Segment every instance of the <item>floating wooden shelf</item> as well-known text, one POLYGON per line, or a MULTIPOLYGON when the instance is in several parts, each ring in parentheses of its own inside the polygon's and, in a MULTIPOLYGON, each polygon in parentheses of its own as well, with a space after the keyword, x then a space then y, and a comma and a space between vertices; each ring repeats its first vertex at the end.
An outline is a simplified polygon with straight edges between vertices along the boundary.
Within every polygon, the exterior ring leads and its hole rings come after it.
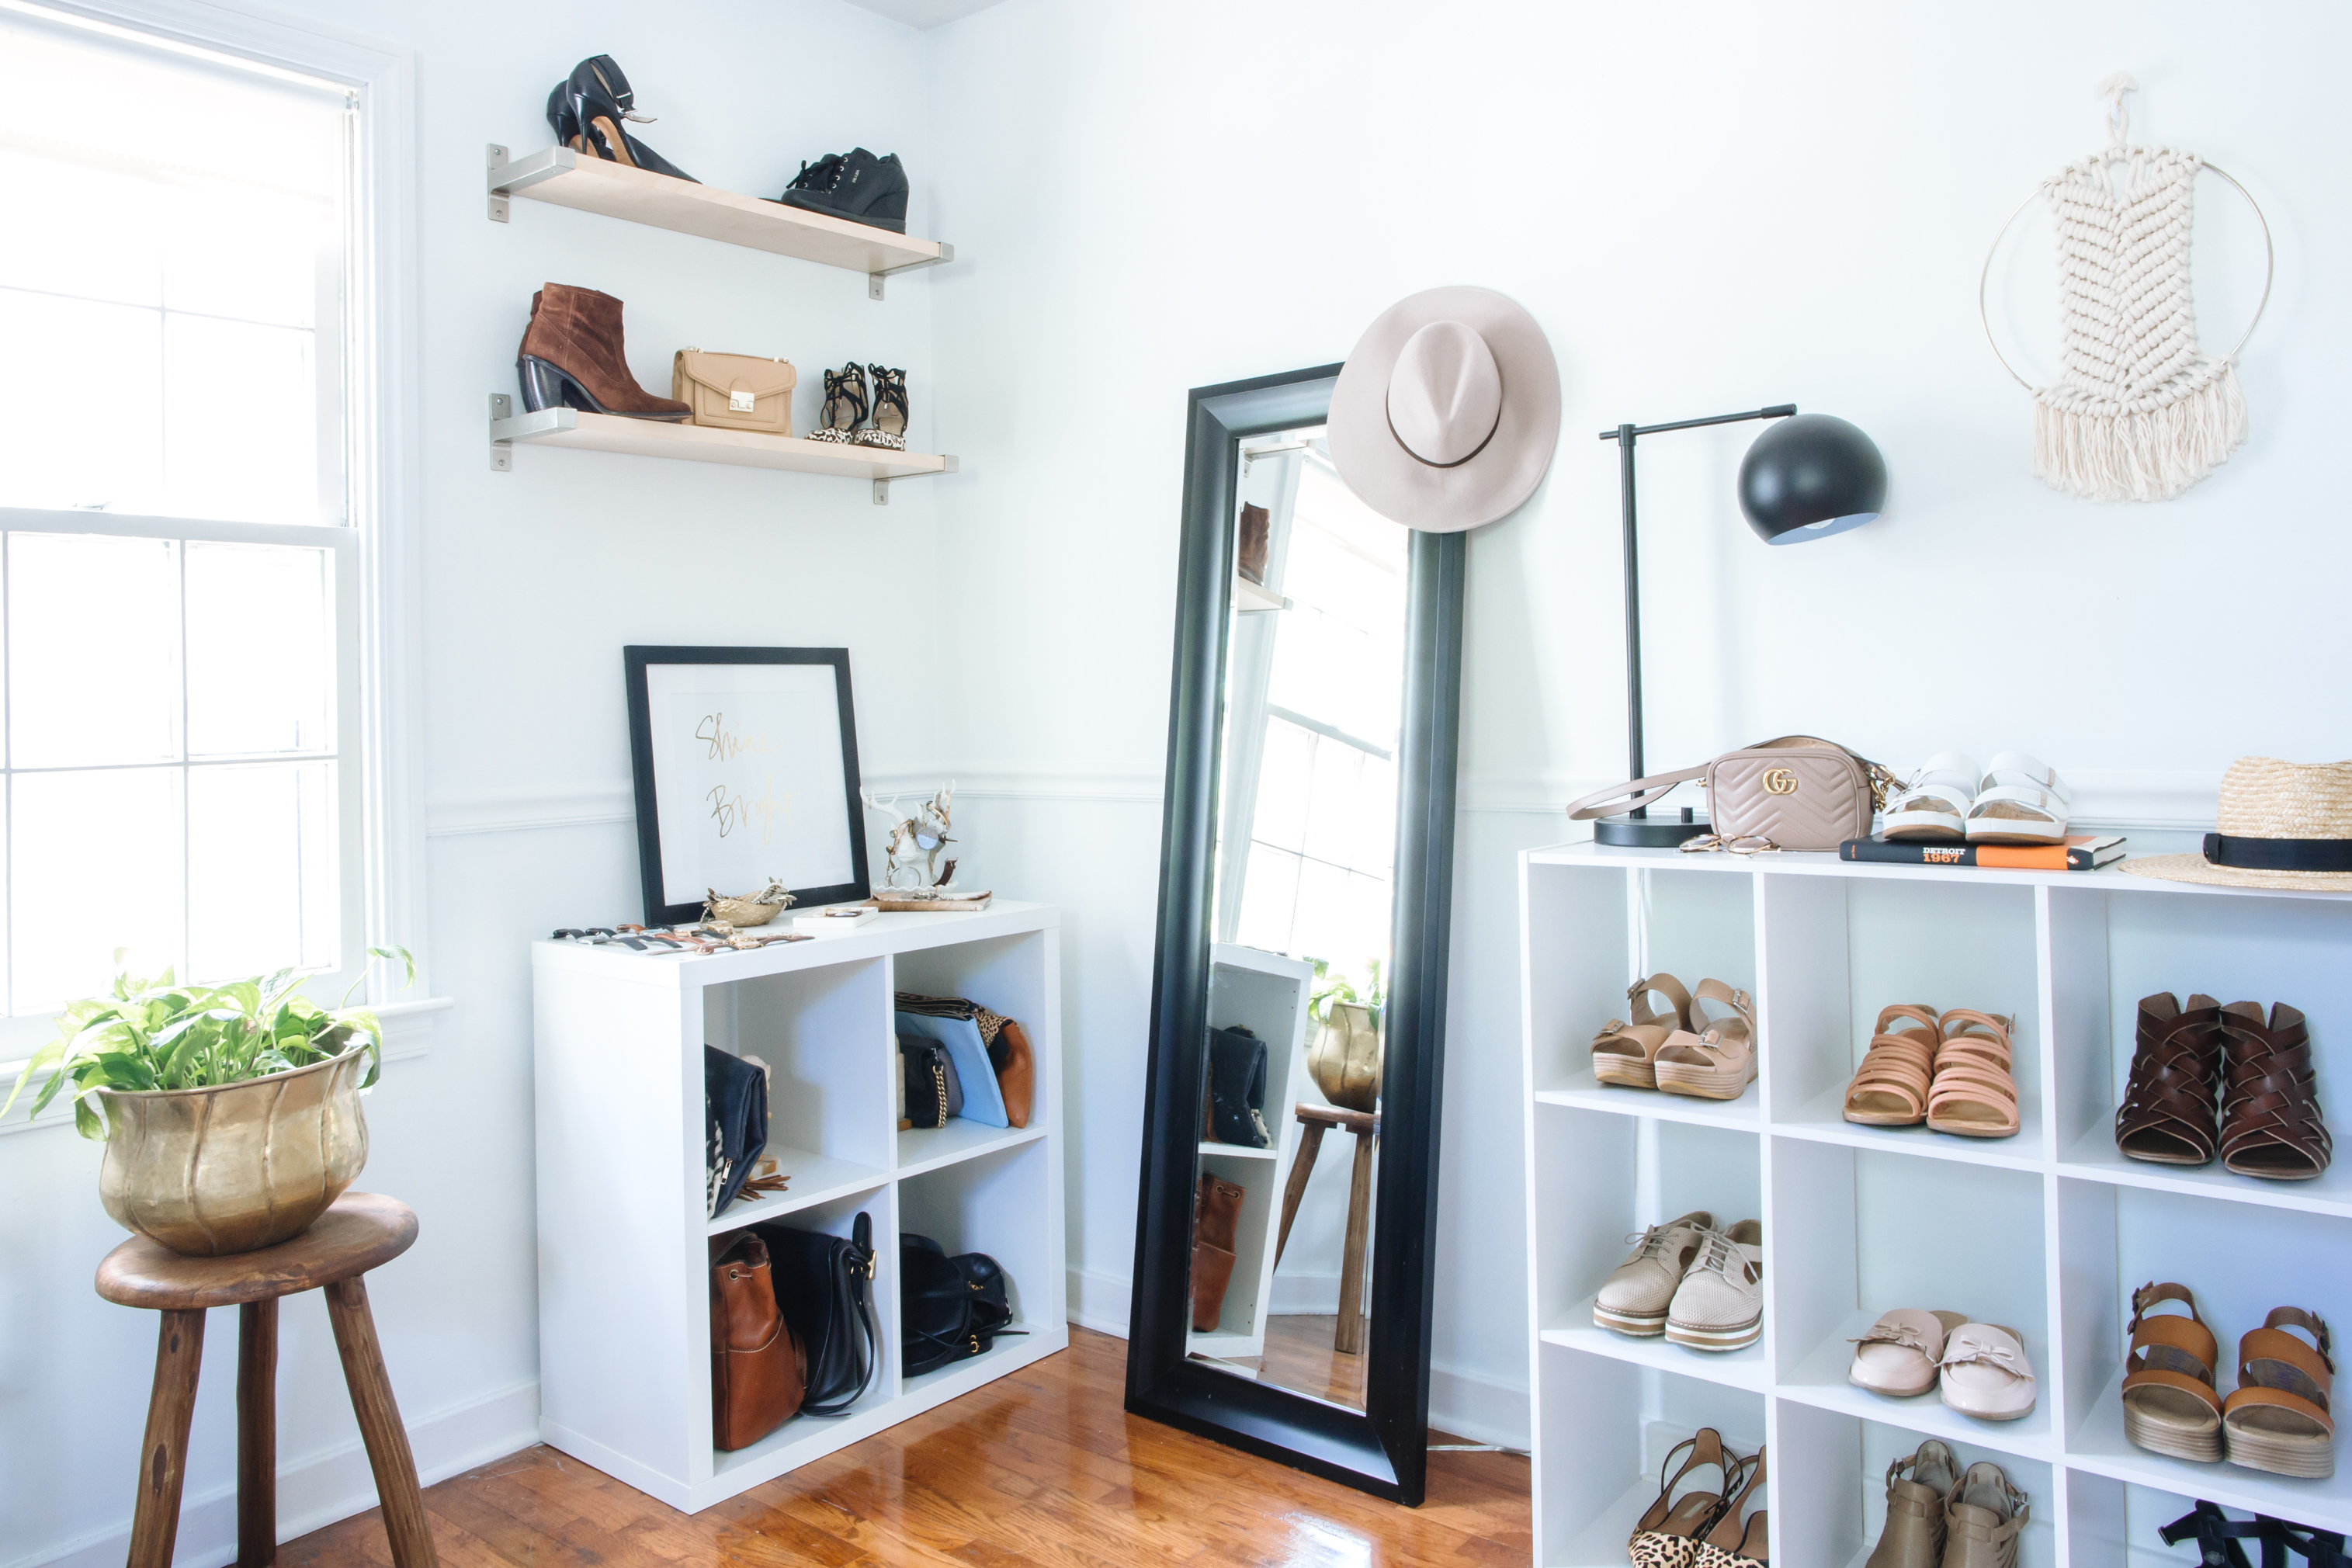
POLYGON ((1233 582, 1233 595, 1234 608, 1241 613, 1254 613, 1286 610, 1292 606, 1291 601, 1236 574, 1233 582))
POLYGON ((870 298, 883 298, 883 279, 890 274, 952 260, 953 247, 628 166, 551 146, 510 160, 502 145, 488 148, 488 215, 498 222, 509 221, 508 198, 516 195, 867 274, 870 298))
POLYGON ((954 456, 905 452, 712 427, 580 412, 567 408, 514 414, 509 395, 492 395, 489 433, 493 469, 510 469, 512 445, 521 443, 863 479, 874 482, 876 504, 887 504, 890 481, 958 471, 958 459, 954 456))

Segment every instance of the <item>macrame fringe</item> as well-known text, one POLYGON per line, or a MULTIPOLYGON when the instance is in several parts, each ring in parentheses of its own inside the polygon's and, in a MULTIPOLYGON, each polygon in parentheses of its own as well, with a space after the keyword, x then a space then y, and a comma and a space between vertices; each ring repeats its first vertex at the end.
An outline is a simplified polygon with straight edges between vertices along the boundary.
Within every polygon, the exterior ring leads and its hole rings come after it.
POLYGON ((2055 407, 2045 396, 2036 395, 2033 472, 2056 488, 2095 500, 2162 500, 2173 498, 2207 476, 2245 441, 2247 413, 2233 365, 2225 364, 2220 373, 2193 392, 2163 407, 2142 413, 2097 412, 2055 407))

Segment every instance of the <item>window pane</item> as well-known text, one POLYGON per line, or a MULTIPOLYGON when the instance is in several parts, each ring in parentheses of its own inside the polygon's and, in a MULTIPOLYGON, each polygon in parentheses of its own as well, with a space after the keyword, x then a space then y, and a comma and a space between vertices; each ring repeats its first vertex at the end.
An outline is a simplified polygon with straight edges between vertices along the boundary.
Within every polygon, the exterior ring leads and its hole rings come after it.
POLYGON ((232 187, 184 193, 173 226, 175 242, 164 262, 164 301, 169 310, 306 329, 315 325, 322 251, 331 252, 335 237, 333 204, 318 197, 232 187))
POLYGON ((1284 721, 1267 720, 1251 837, 1294 851, 1303 845, 1316 735, 1284 721))
POLYGON ((146 215, 163 186, 126 172, 59 162, 25 151, 0 151, 0 191, 5 191, 14 242, 0 247, 0 285, 152 307, 161 301, 161 236, 146 215), (23 243, 30 236, 39 236, 39 243, 23 243))
POLYGON ((100 994, 111 984, 113 950, 130 948, 127 961, 135 973, 150 976, 183 963, 184 914, 182 770, 175 767, 16 775, 13 782, 10 821, 11 1011, 20 1013, 55 1008, 74 998, 100 994))
POLYGON ((165 508, 173 515, 228 518, 262 522, 314 523, 320 520, 317 487, 317 390, 311 332, 172 313, 164 317, 164 407, 165 508))
POLYGON ((193 978, 218 981, 332 962, 336 936, 335 835, 332 815, 332 763, 192 768, 188 784, 189 973, 193 978))
POLYGON ((1367 753, 1325 736, 1317 740, 1304 848, 1306 855, 1344 866, 1365 865, 1373 852, 1363 842, 1360 777, 1367 753))
POLYGON ((124 513, 152 510, 162 477, 161 319, 154 310, 124 305, 88 302, 0 288, 0 505, 104 509, 124 513))
POLYGON ((12 767, 73 767, 177 758, 181 706, 178 546, 170 541, 15 533, 7 538, 7 612, 10 761, 12 767))
POLYGON ((1249 854, 1235 940, 1242 944, 1276 952, 1290 952, 1292 920, 1300 862, 1295 855, 1261 844, 1252 845, 1249 854))
POLYGON ((333 664, 331 553, 318 549, 191 542, 185 546, 189 751, 194 756, 331 750, 331 712, 333 664))

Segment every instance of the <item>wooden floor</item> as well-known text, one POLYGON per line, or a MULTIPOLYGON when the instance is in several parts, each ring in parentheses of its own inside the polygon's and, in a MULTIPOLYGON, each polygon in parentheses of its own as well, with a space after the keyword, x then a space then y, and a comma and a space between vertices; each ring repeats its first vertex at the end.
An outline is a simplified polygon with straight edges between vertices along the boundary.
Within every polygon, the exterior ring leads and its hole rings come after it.
POLYGON ((1255 1359, 1234 1358, 1228 1364, 1251 1373, 1258 1381, 1361 1410, 1364 1405, 1363 1357, 1360 1354, 1340 1354, 1335 1348, 1337 1315, 1282 1314, 1268 1316, 1264 1357, 1255 1359))
MULTIPOLYGON (((1432 1454, 1427 1503, 1411 1510, 1126 1414, 1122 1408, 1125 1342, 1073 1328, 1071 1350, 693 1517, 681 1514, 548 1447, 533 1447, 429 1489, 425 1494, 443 1568, 856 1568, 911 1563, 971 1568, 1130 1568, 1134 1563, 1321 1568, 1453 1564, 1523 1568, 1532 1554, 1527 1460, 1497 1454, 1432 1454)), ((373 1510, 280 1547, 285 1568, 388 1568, 390 1557, 373 1510)))

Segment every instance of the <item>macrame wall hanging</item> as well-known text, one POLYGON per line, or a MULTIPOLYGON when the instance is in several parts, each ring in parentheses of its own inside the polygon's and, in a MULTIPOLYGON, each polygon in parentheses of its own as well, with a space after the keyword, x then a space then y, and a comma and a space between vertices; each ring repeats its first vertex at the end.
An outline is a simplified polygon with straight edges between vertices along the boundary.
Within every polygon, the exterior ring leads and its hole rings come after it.
MULTIPOLYGON (((2035 387, 2001 356, 1984 309, 1992 256, 1989 250, 1979 289, 1979 313, 1997 359, 2034 397, 2033 472, 2058 489, 2095 500, 2170 500, 2204 478, 2244 441, 2248 418, 2233 364, 2253 326, 2225 356, 2200 351, 2189 283, 2193 184, 2200 167, 2226 180, 2254 205, 2240 182, 2190 153, 2129 144, 2124 95, 2137 85, 2120 72, 2103 82, 2098 92, 2108 104, 2109 145, 2054 175, 2009 216, 1992 247, 2035 196, 2048 196, 2055 223, 2063 331, 2062 369, 2056 384, 2035 387), (2119 162, 2126 165, 2119 189, 2111 170, 2119 162)), ((2257 205, 2267 256, 2271 254, 2270 232, 2257 205)), ((2257 322, 2270 291, 2269 261, 2257 322)))

